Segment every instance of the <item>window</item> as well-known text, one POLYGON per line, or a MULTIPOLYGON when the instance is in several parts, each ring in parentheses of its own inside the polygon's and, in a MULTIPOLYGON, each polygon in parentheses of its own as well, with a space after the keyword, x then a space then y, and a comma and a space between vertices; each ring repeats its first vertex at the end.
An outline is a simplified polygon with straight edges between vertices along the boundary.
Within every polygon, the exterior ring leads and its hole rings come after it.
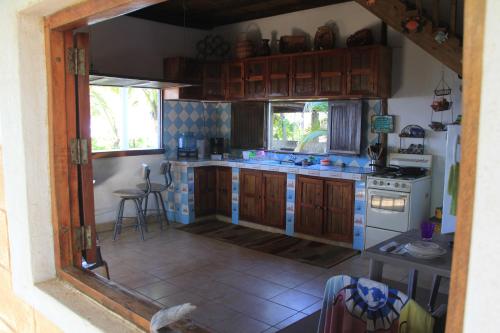
POLYGON ((327 152, 328 116, 328 101, 320 101, 316 102, 294 102, 288 103, 276 102, 270 103, 269 149, 274 150, 307 153, 313 153, 322 154, 327 152))
POLYGON ((154 149, 161 148, 161 89, 90 85, 90 92, 92 152, 154 149))

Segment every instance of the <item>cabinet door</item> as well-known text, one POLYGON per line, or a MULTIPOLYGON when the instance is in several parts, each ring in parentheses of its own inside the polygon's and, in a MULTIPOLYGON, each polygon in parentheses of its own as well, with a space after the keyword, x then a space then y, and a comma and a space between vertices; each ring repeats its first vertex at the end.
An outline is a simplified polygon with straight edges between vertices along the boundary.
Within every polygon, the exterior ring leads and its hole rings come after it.
POLYGON ((291 57, 292 69, 292 96, 316 96, 316 57, 313 55, 304 55, 302 56, 295 56, 291 57))
POLYGON ((281 57, 273 57, 268 60, 269 75, 268 82, 268 97, 289 97, 289 84, 290 62, 290 56, 283 56, 281 57))
POLYGON ((262 190, 263 194, 262 205, 263 207, 262 224, 283 229, 285 228, 286 182, 286 174, 282 173, 266 172, 262 172, 262 190))
POLYGON ((216 196, 217 203, 217 212, 218 214, 230 217, 232 212, 231 206, 232 200, 231 201, 232 189, 232 173, 231 168, 227 167, 217 167, 217 198, 216 196))
POLYGON ((194 182, 195 198, 195 216, 200 217, 215 214, 216 210, 216 167, 200 167, 195 169, 195 178, 194 182))
POLYGON ((329 119, 330 134, 329 141, 329 151, 332 153, 336 153, 356 155, 360 153, 362 117, 362 102, 359 100, 353 100, 351 101, 331 101, 329 106, 330 110, 329 119))
POLYGON ((249 102, 245 101, 231 103, 231 149, 249 149, 266 148, 266 103, 259 101, 249 102))
POLYGON ((376 94, 375 88, 376 60, 376 53, 377 49, 373 48, 354 48, 348 50, 348 67, 347 90, 347 94, 351 96, 371 96, 376 94))
POLYGON ((226 98, 230 100, 233 99, 239 99, 244 98, 244 79, 245 75, 244 70, 244 66, 243 62, 231 62, 226 65, 226 98))
POLYGON ((317 62, 318 64, 318 95, 323 96, 342 96, 346 94, 346 52, 342 49, 331 51, 324 53, 318 54, 317 62))
POLYGON ((325 218, 323 226, 323 236, 333 240, 352 243, 353 233, 353 218, 354 186, 352 181, 338 180, 325 180, 325 218))
POLYGON ((296 200, 295 231, 298 232, 307 234, 320 236, 322 234, 323 216, 323 187, 324 185, 323 180, 315 178, 303 176, 298 176, 296 187, 296 200))
POLYGON ((240 219, 252 222, 260 223, 261 219, 262 197, 261 191, 262 177, 262 172, 248 169, 240 169, 240 192, 239 211, 240 219))
POLYGON ((257 60, 250 60, 245 63, 245 96, 248 98, 262 98, 266 97, 267 69, 267 59, 259 59, 257 60))
POLYGON ((203 90, 203 94, 204 98, 211 99, 217 99, 221 100, 225 98, 224 75, 224 67, 222 63, 216 62, 209 63, 205 63, 204 66, 203 84, 202 82, 203 90))

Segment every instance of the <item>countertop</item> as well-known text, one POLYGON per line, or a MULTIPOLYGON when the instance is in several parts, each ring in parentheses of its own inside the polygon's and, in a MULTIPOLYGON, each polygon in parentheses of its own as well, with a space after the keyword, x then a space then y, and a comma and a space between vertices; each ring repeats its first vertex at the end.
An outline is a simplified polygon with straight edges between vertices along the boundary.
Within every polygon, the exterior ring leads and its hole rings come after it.
POLYGON ((322 177, 329 178, 336 178, 354 180, 364 180, 366 176, 372 173, 370 169, 361 167, 337 166, 333 165, 329 166, 314 165, 308 166, 298 166, 291 163, 274 160, 253 160, 233 159, 219 160, 221 161, 207 159, 187 160, 170 160, 174 166, 194 167, 211 166, 223 166, 239 168, 245 168, 257 170, 271 171, 322 177))

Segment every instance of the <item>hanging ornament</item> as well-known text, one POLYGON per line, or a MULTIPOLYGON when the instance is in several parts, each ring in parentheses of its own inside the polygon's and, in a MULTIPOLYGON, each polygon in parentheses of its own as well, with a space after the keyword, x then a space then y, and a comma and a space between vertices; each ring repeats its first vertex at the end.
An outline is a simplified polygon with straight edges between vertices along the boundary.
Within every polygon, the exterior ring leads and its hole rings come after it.
POLYGON ((442 71, 441 78, 436 87, 434 93, 433 101, 431 105, 431 122, 429 127, 435 131, 446 131, 446 125, 443 121, 445 111, 450 111, 451 115, 449 123, 453 123, 454 119, 453 109, 452 90, 445 80, 444 77, 444 71, 442 71), (440 121, 436 121, 434 118, 436 112, 440 114, 440 121))

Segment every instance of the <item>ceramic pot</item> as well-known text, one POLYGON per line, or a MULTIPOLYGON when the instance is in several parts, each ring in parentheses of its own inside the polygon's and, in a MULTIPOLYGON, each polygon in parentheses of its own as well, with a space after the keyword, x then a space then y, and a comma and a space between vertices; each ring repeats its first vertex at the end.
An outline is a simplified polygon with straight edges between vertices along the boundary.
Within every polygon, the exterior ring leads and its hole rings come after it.
POLYGON ((262 39, 259 47, 257 50, 257 55, 260 56, 269 56, 271 53, 271 49, 269 43, 270 40, 268 39, 262 39))

